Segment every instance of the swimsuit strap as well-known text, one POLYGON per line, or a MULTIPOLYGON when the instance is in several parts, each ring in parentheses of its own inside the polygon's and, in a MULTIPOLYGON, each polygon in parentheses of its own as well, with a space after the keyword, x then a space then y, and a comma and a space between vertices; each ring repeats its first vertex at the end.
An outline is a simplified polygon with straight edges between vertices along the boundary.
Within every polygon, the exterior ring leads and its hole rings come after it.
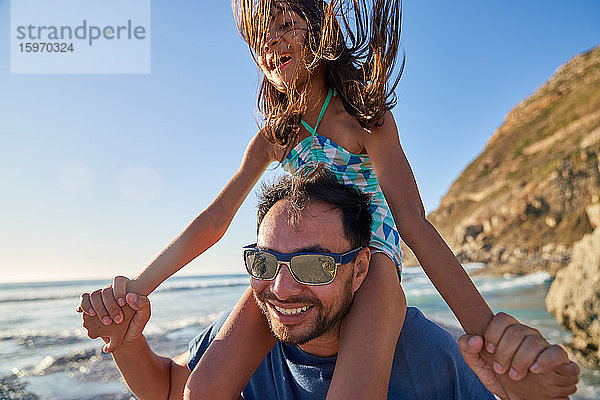
POLYGON ((322 119, 324 115, 328 105, 331 99, 331 97, 336 95, 336 92, 330 88, 327 96, 321 110, 316 124, 314 128, 311 127, 307 122, 302 119, 301 121, 304 126, 312 135, 316 135, 317 133, 317 128, 322 119))

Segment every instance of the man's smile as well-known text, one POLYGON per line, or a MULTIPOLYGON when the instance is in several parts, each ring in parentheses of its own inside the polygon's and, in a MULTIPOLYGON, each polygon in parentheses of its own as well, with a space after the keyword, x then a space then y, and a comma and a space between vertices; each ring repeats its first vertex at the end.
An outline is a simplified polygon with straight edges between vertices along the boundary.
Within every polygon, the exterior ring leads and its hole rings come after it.
POLYGON ((308 315, 313 306, 307 305, 299 307, 297 306, 293 307, 287 306, 288 307, 277 306, 267 301, 265 303, 271 312, 274 317, 282 324, 294 324, 298 323, 308 315))
POLYGON ((276 310, 281 313, 287 315, 296 315, 306 311, 310 308, 310 306, 306 306, 298 308, 286 308, 278 307, 273 305, 276 310))

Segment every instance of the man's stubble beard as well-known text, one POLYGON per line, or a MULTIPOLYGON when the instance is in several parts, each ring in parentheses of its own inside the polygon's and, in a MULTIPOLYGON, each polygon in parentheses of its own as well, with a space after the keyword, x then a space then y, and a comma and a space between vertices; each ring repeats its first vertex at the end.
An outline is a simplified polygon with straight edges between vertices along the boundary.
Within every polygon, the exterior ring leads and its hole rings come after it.
POLYGON ((328 332, 336 326, 336 324, 342 320, 350 310, 353 300, 353 290, 352 292, 353 281, 352 276, 346 283, 343 290, 341 301, 332 305, 331 309, 325 310, 320 300, 314 297, 302 296, 293 297, 284 302, 280 301, 276 296, 266 289, 258 293, 254 292, 254 297, 257 304, 265 316, 272 332, 279 341, 289 344, 300 345, 304 344, 328 332), (265 302, 270 299, 276 300, 280 303, 301 303, 311 305, 313 310, 317 312, 314 322, 304 332, 298 333, 293 333, 284 325, 278 322, 273 322, 265 302))

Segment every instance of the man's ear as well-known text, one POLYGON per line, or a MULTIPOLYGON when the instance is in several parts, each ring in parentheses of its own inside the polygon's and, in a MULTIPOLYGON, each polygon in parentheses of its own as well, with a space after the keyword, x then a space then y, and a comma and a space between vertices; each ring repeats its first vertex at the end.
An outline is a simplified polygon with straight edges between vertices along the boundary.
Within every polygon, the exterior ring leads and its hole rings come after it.
POLYGON ((361 250, 357 256, 354 261, 353 278, 353 292, 355 292, 359 289, 367 275, 369 267, 371 255, 370 248, 366 247, 361 250))

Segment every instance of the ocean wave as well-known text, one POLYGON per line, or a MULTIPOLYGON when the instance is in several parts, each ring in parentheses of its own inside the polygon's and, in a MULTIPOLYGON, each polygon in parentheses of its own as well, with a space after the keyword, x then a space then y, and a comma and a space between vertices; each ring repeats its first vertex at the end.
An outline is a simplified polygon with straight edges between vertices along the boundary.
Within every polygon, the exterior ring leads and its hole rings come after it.
POLYGON ((159 288, 156 292, 168 292, 172 291, 193 290, 211 288, 219 288, 239 286, 245 286, 249 285, 249 277, 243 278, 237 278, 227 279, 216 281, 205 281, 186 283, 178 283, 168 284, 163 287, 159 288))
MULTIPOLYGON (((425 273, 422 267, 417 265, 418 266, 410 266, 402 268, 402 276, 409 275, 421 275, 425 273)), ((468 264, 462 264, 463 268, 467 271, 474 271, 479 270, 485 268, 485 263, 470 263, 468 264)))
MULTIPOLYGON (((59 291, 55 289, 48 293, 43 293, 27 291, 26 293, 9 293, 5 295, 0 295, 0 303, 23 302, 31 302, 55 300, 77 299, 86 289, 76 289, 70 288, 65 291, 59 291)), ((156 292, 160 293, 177 291, 198 290, 203 289, 222 288, 240 286, 245 286, 249 285, 249 278, 237 278, 214 280, 208 280, 182 283, 180 282, 169 283, 157 289, 156 292)))
POLYGON ((84 362, 88 362, 95 363, 99 357, 103 356, 101 349, 93 349, 91 350, 87 350, 81 351, 64 356, 54 357, 47 355, 36 365, 31 369, 27 371, 22 371, 22 375, 25 375, 24 372, 28 375, 44 375, 62 371, 68 368, 81 368, 81 364, 84 362))
POLYGON ((5 296, 0 296, 0 303, 22 302, 33 301, 38 301, 59 300, 75 298, 79 297, 80 293, 65 293, 61 294, 56 294, 42 295, 42 296, 34 294, 21 294, 5 296))
MULTIPOLYGON (((20 345, 32 349, 36 349, 53 346, 61 346, 84 342, 89 340, 83 327, 76 327, 78 328, 57 330, 47 329, 24 329, 5 331, 0 331, 0 342, 13 340, 20 345)), ((145 327, 144 334, 148 337, 161 337, 186 328, 195 327, 203 327, 209 324, 218 318, 222 312, 221 311, 199 316, 191 316, 171 321, 156 322, 152 321, 145 327)))
POLYGON ((476 285, 480 292, 485 293, 501 291, 508 289, 514 289, 524 287, 537 286, 545 283, 551 280, 552 278, 550 274, 546 272, 536 272, 528 275, 498 279, 485 279, 476 283, 476 285))
MULTIPOLYGON (((491 278, 487 277, 481 278, 477 278, 475 282, 477 288, 482 294, 508 290, 513 289, 537 286, 545 283, 552 279, 550 274, 543 272, 537 272, 531 274, 517 277, 503 278, 491 278)), ((407 296, 427 296, 436 294, 437 290, 430 284, 423 286, 425 282, 426 278, 414 278, 409 281, 404 289, 407 296), (416 283, 418 287, 411 287, 411 283, 416 283)))
MULTIPOLYGON (((112 362, 104 363, 111 360, 110 355, 103 353, 100 346, 94 345, 94 348, 80 350, 64 355, 46 355, 41 361, 30 367, 20 369, 14 368, 12 373, 19 378, 30 376, 41 376, 61 372, 68 372, 72 375, 76 373, 80 375, 87 375, 91 373, 105 378, 109 375, 113 378, 118 378, 118 372, 112 366, 112 362), (96 364, 104 364, 108 369, 100 367, 96 364)), ((168 334, 186 328, 197 326, 205 326, 216 319, 221 313, 215 313, 200 317, 193 317, 181 319, 174 322, 149 325, 144 331, 144 335, 148 341, 151 347, 171 353, 176 350, 180 351, 181 340, 176 338, 169 338, 168 334)), ((83 339, 79 334, 69 337, 63 337, 62 340, 83 339)), ((184 344, 193 337, 191 336, 184 339, 184 344)), ((38 338, 47 337, 38 334, 38 338)), ((59 339, 52 336, 50 339, 59 339)))
POLYGON ((0 331, 0 341, 8 341, 13 340, 22 345, 31 348, 60 345, 66 345, 81 341, 87 337, 83 328, 78 328, 76 329, 50 330, 22 329, 5 331, 0 331))

